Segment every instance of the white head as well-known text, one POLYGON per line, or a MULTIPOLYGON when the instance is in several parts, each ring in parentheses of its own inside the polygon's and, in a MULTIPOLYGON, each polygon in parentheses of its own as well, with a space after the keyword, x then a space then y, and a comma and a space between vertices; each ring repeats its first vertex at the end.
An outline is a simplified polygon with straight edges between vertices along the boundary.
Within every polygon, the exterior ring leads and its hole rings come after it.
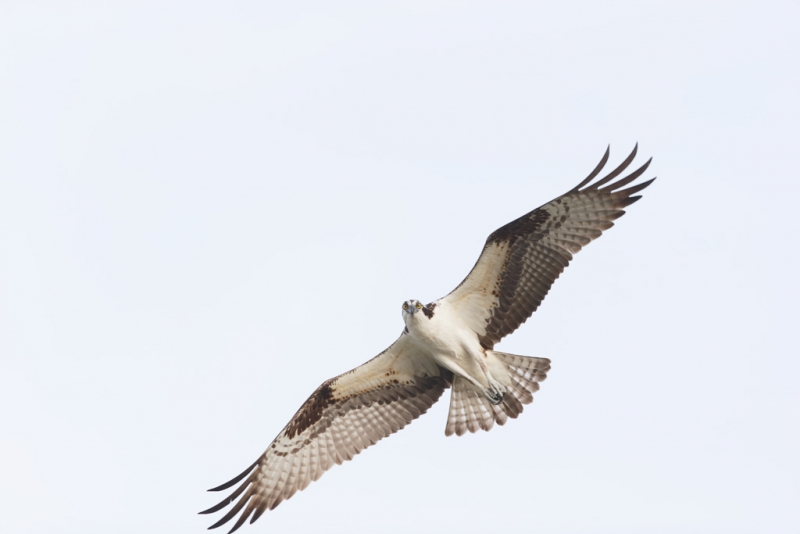
POLYGON ((408 317, 412 316, 423 309, 423 306, 421 302, 415 299, 411 299, 404 302, 402 306, 404 320, 408 317))

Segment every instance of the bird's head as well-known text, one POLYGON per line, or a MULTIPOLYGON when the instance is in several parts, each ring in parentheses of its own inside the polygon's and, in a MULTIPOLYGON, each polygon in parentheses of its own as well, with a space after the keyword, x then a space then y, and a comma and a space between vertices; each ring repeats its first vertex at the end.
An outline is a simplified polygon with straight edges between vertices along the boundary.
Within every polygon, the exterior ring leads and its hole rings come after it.
POLYGON ((415 299, 411 299, 404 302, 402 306, 403 313, 404 319, 406 316, 410 316, 422 310, 423 306, 421 302, 415 299))

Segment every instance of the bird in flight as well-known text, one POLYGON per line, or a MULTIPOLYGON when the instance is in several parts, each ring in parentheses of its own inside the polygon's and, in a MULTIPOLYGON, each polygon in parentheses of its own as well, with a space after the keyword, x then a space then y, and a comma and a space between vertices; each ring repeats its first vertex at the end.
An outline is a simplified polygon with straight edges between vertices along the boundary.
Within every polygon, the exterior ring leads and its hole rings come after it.
POLYGON ((495 345, 530 317, 576 252, 613 226, 613 221, 625 213, 622 209, 642 198, 636 194, 650 185, 655 178, 629 186, 647 170, 651 160, 619 180, 635 157, 638 147, 614 170, 596 181, 609 158, 609 149, 589 176, 570 191, 494 231, 490 234, 474 267, 460 285, 447 296, 427 304, 411 299, 401 305, 405 326, 399 338, 384 351, 361 366, 322 383, 307 400, 257 461, 232 480, 208 491, 222 491, 242 482, 226 499, 200 514, 216 513, 236 500, 236 504, 209 529, 217 528, 240 514, 230 532, 237 530, 249 517, 251 523, 319 478, 329 468, 350 459, 369 446, 399 430, 428 410, 450 386, 452 390, 445 435, 490 430, 495 423, 502 425, 522 412, 524 404, 529 404, 550 368, 549 359, 513 355, 493 350, 495 345))

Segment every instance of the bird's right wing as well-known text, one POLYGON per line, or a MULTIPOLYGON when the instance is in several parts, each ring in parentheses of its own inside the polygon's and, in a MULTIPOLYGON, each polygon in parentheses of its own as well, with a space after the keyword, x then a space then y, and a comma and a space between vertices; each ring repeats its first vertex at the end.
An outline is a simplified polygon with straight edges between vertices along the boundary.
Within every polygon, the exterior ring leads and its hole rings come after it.
POLYGON ((229 496, 215 506, 201 513, 213 513, 238 500, 231 510, 210 528, 215 528, 229 521, 244 509, 230 532, 236 531, 252 514, 251 524, 268 509, 272 509, 319 477, 333 465, 351 459, 363 449, 401 429, 432 406, 452 383, 452 375, 417 353, 404 333, 393 345, 370 361, 342 375, 324 382, 307 400, 283 430, 256 462, 234 479, 209 491, 225 490, 244 479, 243 483, 229 496))

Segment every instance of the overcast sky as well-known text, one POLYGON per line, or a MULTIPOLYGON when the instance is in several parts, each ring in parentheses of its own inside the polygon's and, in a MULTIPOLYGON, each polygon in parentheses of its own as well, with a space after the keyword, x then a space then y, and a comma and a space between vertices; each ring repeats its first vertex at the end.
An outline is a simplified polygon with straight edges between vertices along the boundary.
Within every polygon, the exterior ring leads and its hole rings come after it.
POLYGON ((639 142, 639 162, 655 157, 646 177, 659 177, 614 228, 578 255, 533 317, 497 348, 553 360, 550 376, 520 419, 479 435, 444 438, 449 395, 406 429, 331 472, 242 532, 788 533, 800 531, 800 410, 798 342, 798 149, 800 145, 800 5, 796 2, 425 2, 3 2, 0 34, 0 531, 12 533, 199 533, 217 519, 196 515, 222 496, 204 493, 250 466, 320 382, 358 365, 390 345, 403 328, 400 307, 405 299, 435 300, 454 288, 473 265, 489 232, 573 187, 592 170, 609 143, 614 166, 639 142))

